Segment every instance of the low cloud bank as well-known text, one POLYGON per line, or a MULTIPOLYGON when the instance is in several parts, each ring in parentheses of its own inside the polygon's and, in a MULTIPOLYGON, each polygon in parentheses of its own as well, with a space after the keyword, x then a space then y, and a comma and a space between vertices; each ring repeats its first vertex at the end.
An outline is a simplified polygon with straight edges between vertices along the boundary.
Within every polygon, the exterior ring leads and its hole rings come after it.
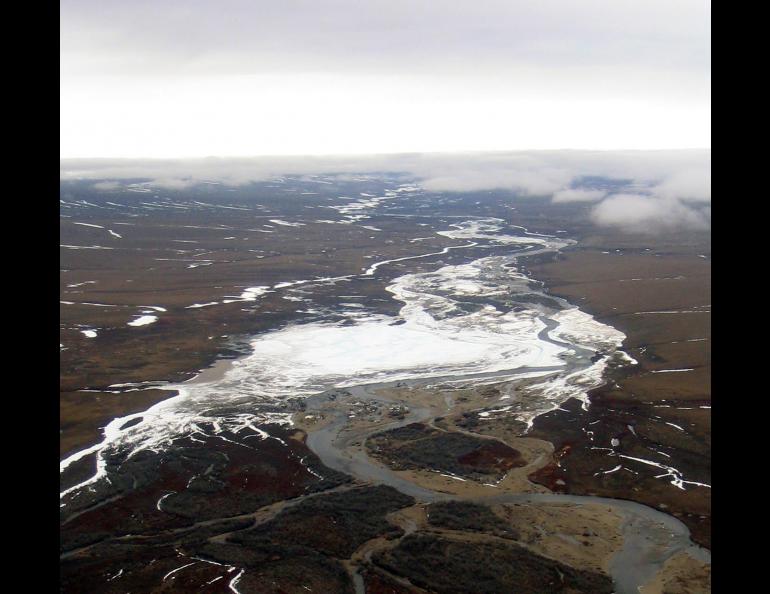
POLYGON ((580 202, 595 203, 590 216, 597 225, 649 230, 678 228, 709 229, 711 192, 710 150, 646 151, 528 151, 480 153, 374 155, 368 156, 219 158, 175 160, 73 159, 61 161, 61 180, 93 179, 98 189, 108 190, 117 188, 115 180, 148 179, 157 187, 179 190, 203 182, 217 182, 227 185, 238 186, 286 175, 335 175, 339 177, 376 172, 397 172, 415 178, 426 191, 449 193, 507 189, 522 197, 547 197, 556 203, 580 202))
POLYGON ((608 197, 595 207, 591 213, 592 220, 599 225, 619 227, 632 231, 651 231, 664 229, 669 230, 682 227, 699 230, 705 230, 710 228, 710 207, 701 208, 690 206, 685 202, 676 198, 651 195, 627 194, 616 194, 608 197))
POLYGON ((553 195, 552 200, 555 203, 586 202, 594 202, 604 198, 607 194, 607 192, 602 190, 594 190, 576 189, 573 188, 556 191, 553 195))

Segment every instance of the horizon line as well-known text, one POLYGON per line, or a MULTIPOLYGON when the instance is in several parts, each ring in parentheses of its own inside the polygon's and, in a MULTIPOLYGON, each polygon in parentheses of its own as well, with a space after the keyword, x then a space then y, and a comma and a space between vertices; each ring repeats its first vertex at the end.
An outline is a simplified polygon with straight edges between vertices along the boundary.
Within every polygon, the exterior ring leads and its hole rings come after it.
POLYGON ((480 149, 439 151, 435 150, 421 151, 403 151, 360 153, 277 153, 181 156, 59 156, 59 162, 85 160, 93 161, 104 160, 119 161, 142 160, 156 161, 171 160, 214 160, 237 159, 282 158, 354 158, 392 156, 441 155, 481 154, 530 153, 567 152, 601 153, 624 152, 674 152, 697 151, 711 151, 711 146, 706 147, 650 148, 611 148, 607 149, 591 148, 516 149, 480 149))

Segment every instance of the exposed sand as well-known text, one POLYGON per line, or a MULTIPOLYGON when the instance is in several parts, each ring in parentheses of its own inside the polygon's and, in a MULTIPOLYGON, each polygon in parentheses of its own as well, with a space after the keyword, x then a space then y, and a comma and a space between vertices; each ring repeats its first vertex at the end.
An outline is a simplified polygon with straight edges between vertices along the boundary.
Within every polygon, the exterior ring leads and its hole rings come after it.
MULTIPOLYGON (((436 416, 468 411, 491 405, 499 399, 499 394, 494 394, 487 388, 455 390, 451 391, 423 388, 377 388, 376 395, 395 404, 377 406, 370 403, 366 406, 351 406, 348 398, 342 398, 323 404, 328 413, 314 411, 298 413, 292 419, 296 427, 305 431, 313 431, 326 426, 331 420, 333 411, 353 411, 355 416, 350 417, 343 431, 349 444, 348 450, 366 456, 365 437, 382 429, 390 427, 397 418, 390 414, 394 405, 404 407, 404 410, 421 409, 422 415, 430 425, 436 416)), ((496 495, 503 493, 519 493, 548 492, 546 488, 528 481, 528 475, 543 467, 550 461, 553 448, 551 443, 538 439, 508 435, 504 442, 520 452, 528 465, 510 470, 501 481, 493 485, 469 479, 464 481, 427 470, 413 470, 395 471, 398 475, 417 485, 434 490, 472 498, 496 495)))
POLYGON ((607 572, 612 555, 621 548, 623 540, 621 533, 621 518, 606 507, 598 505, 534 505, 503 505, 494 507, 497 513, 507 518, 510 526, 520 533, 520 541, 536 552, 560 561, 577 568, 585 568, 607 572))
MULTIPOLYGON (((623 580, 623 591, 655 572, 673 551, 680 550, 674 534, 649 513, 628 512, 623 502, 607 499, 605 504, 565 495, 563 501, 511 502, 504 498, 525 494, 551 494, 546 487, 529 481, 529 476, 553 460, 553 446, 548 441, 521 436, 492 421, 482 426, 522 454, 527 466, 511 469, 497 484, 440 473, 429 469, 399 470, 375 469, 388 461, 374 461, 366 447, 367 438, 373 434, 415 422, 435 427, 434 416, 438 413, 456 418, 455 409, 467 411, 486 407, 499 398, 499 393, 487 387, 452 390, 401 385, 397 387, 370 387, 350 393, 341 391, 332 396, 320 396, 308 402, 308 411, 294 415, 298 425, 325 438, 316 442, 320 449, 310 446, 316 453, 324 452, 342 460, 356 460, 357 464, 346 471, 355 477, 391 485, 410 493, 413 485, 421 494, 434 493, 423 501, 441 501, 444 495, 491 506, 501 521, 501 528, 507 523, 513 531, 515 541, 536 553, 577 568, 609 573, 614 579, 623 580), (359 476, 356 472, 367 466, 372 467, 359 476)), ((426 503, 422 503, 391 515, 390 520, 408 534, 416 530, 437 533, 447 538, 469 542, 488 542, 508 538, 498 534, 464 530, 449 530, 430 525, 425 516, 426 503)), ((364 564, 374 551, 396 546, 396 541, 379 538, 365 544, 353 557, 364 564)), ((452 422, 444 422, 444 431, 468 433, 452 422)), ((703 572, 706 563, 697 561, 703 572)), ((424 436, 420 431, 406 435, 424 436)), ((477 438, 483 434, 469 433, 477 438)))
MULTIPOLYGON (((607 573, 611 556, 622 547, 621 518, 606 507, 595 505, 549 504, 507 504, 493 506, 493 511, 501 519, 501 527, 507 525, 519 536, 509 541, 526 547, 534 552, 574 567, 607 573)), ((426 513, 427 506, 420 504, 388 514, 388 521, 404 530, 405 536, 419 530, 469 542, 502 541, 508 540, 491 534, 443 529, 429 524, 426 513)), ((375 551, 392 547, 396 544, 392 539, 378 538, 368 542, 355 553, 351 560, 359 563, 368 561, 375 551)))
POLYGON ((652 580, 640 588, 640 594, 705 594, 711 592, 711 565, 702 563, 684 552, 680 552, 672 557, 666 562, 662 571, 652 580))
POLYGON ((211 366, 200 371, 197 375, 186 382, 190 384, 202 384, 221 380, 233 364, 233 359, 219 359, 211 366))

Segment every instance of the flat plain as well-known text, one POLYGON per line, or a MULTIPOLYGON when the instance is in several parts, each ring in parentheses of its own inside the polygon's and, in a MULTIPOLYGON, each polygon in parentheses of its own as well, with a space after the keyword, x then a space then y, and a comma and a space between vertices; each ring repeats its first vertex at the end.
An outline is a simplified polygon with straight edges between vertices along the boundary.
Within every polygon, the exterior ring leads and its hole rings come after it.
POLYGON ((63 182, 61 209, 61 334, 62 592, 501 592, 707 592, 710 588, 710 238, 708 233, 641 235, 596 228, 585 217, 585 206, 516 199, 508 192, 434 194, 395 174, 353 177, 285 177, 236 189, 211 184, 170 191, 131 179, 106 192, 84 182, 63 182))

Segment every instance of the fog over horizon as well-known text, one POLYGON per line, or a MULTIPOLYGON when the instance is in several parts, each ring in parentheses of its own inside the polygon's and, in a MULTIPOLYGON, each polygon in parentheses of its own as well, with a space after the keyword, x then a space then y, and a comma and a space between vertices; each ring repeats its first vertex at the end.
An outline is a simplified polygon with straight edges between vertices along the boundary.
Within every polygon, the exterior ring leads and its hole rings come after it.
POLYGON ((62 179, 148 179, 161 188, 182 189, 203 180, 238 185, 286 174, 401 172, 416 178, 427 192, 514 190, 518 196, 546 196, 556 203, 590 203, 595 223, 626 228, 709 228, 710 219, 710 1, 550 0, 366 0, 287 0, 281 3, 247 0, 179 0, 119 2, 115 0, 61 0, 61 128, 62 179), (577 182, 588 175, 632 180, 615 194, 577 182))
POLYGON ((352 174, 397 173, 415 179, 425 191, 440 193, 509 190, 516 193, 517 198, 548 197, 555 203, 576 202, 594 203, 591 219, 599 225, 612 226, 633 231, 642 227, 649 229, 670 229, 679 227, 704 230, 710 228, 711 178, 711 150, 681 150, 677 151, 525 151, 404 154, 380 155, 179 159, 61 159, 61 180, 93 180, 97 189, 111 191, 123 187, 116 180, 149 180, 147 185, 168 190, 181 190, 203 182, 214 182, 229 186, 241 186, 285 175, 325 175, 342 179, 352 174), (613 191, 591 187, 585 180, 592 177, 624 181, 622 189, 613 191))

